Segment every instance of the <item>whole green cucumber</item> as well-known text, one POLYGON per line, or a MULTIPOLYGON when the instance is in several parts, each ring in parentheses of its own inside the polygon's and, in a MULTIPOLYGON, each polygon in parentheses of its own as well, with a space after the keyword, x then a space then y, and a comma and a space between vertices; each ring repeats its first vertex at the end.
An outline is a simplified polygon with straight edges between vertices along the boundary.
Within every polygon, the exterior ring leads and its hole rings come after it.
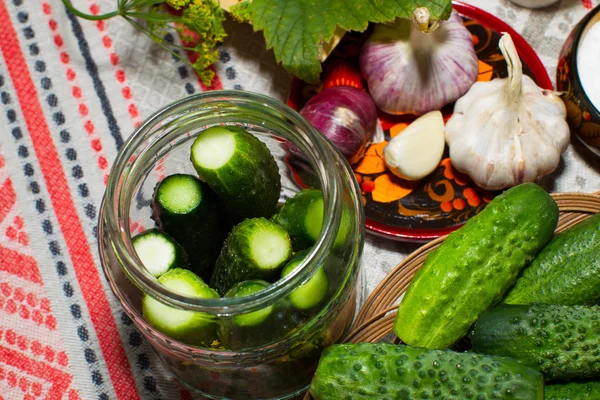
POLYGON ((511 357, 539 370, 547 380, 591 379, 600 376, 600 307, 549 305, 540 304, 526 305, 506 305, 502 304, 481 314, 475 326, 472 339, 473 351, 481 353, 511 357))
POLYGON ((545 400, 575 400, 586 399, 595 400, 600 399, 600 382, 590 381, 573 381, 575 382, 563 383, 554 383, 545 386, 545 400))
POLYGON ((447 238, 440 247, 431 253, 411 282, 401 303, 394 324, 394 331, 405 344, 432 349, 447 348, 463 337, 481 312, 500 301, 504 293, 514 282, 520 270, 532 260, 538 252, 550 239, 556 227, 559 213, 556 203, 543 189, 533 183, 525 183, 510 189, 493 199, 484 210, 447 238))
POLYGON ((569 305, 582 304, 596 304, 600 298, 600 214, 597 214, 567 230, 556 235, 549 243, 537 256, 532 263, 522 271, 515 284, 507 293, 502 302, 509 304, 521 304, 540 303, 569 305))
POLYGON ((492 399, 509 398, 513 400, 540 400, 544 398, 542 375, 533 369, 507 358, 469 353, 459 353, 448 350, 431 350, 387 343, 336 344, 326 349, 322 355, 310 388, 311 395, 318 400, 377 399, 492 399))

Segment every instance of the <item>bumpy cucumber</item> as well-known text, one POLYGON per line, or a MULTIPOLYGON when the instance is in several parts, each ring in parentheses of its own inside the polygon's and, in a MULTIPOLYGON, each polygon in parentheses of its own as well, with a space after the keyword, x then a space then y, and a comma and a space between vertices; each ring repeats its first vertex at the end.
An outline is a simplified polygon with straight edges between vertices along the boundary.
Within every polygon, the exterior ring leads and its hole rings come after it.
POLYGON ((507 358, 469 353, 459 353, 448 350, 430 350, 386 343, 335 344, 326 349, 321 358, 310 388, 311 395, 318 400, 374 399, 491 399, 540 400, 544 398, 542 375, 533 369, 507 358))
MULTIPOLYGON (((147 295, 142 300, 142 308, 144 317, 152 326, 174 339, 190 344, 208 346, 217 338, 216 331, 215 317, 206 313, 189 311, 174 308, 164 304, 147 295)), ((207 298, 219 298, 218 293, 207 285, 194 273, 186 269, 176 268, 168 271, 157 280, 175 293, 192 297, 207 298)))
POLYGON ((514 282, 520 270, 531 261, 541 248, 550 240, 558 220, 558 207, 552 198, 536 184, 526 183, 510 189, 492 200, 484 210, 447 238, 440 247, 431 253, 412 281, 400 305, 394 324, 394 331, 403 342, 410 345, 427 348, 447 348, 463 337, 482 311, 499 301, 504 293, 514 282))
POLYGON ((184 249, 169 235, 156 229, 149 229, 131 239, 138 256, 148 271, 155 277, 159 277, 172 268, 188 268, 188 256, 184 249))
MULTIPOLYGON (((308 310, 318 305, 325 299, 329 286, 329 280, 323 266, 319 266, 316 271, 307 281, 290 293, 289 297, 292 306, 300 310, 308 310)), ((308 254, 310 250, 305 250, 295 254, 293 258, 286 264, 281 273, 281 278, 283 278, 297 268, 308 254)))
POLYGON ((184 174, 175 174, 167 177, 157 184, 153 198, 153 218, 159 227, 172 236, 186 251, 189 257, 190 269, 205 279, 209 278, 226 233, 220 220, 219 215, 218 198, 206 183, 199 181, 195 176, 184 174))
POLYGON ((531 264, 522 271, 515 284, 507 293, 502 302, 509 304, 523 304, 538 303, 572 305, 577 304, 596 304, 600 298, 600 214, 597 214, 567 230, 556 235, 549 243, 537 256, 531 264))
POLYGON ((219 292, 224 293, 237 283, 247 280, 258 279, 269 281, 273 281, 279 276, 281 268, 292 254, 292 246, 288 233, 279 225, 264 218, 254 218, 245 220, 233 228, 225 242, 215 265, 211 280, 211 286, 219 292))
POLYGON ((541 371, 546 380, 557 379, 563 380, 576 379, 587 379, 600 376, 600 307, 549 305, 540 304, 528 305, 506 305, 502 304, 481 314, 473 333, 472 341, 473 351, 481 353, 511 357, 541 371))
POLYGON ((231 220, 239 222, 245 218, 260 217, 270 218, 275 212, 281 189, 281 183, 278 167, 272 155, 264 143, 242 128, 235 126, 215 126, 201 132, 194 142, 191 151, 191 160, 200 178, 208 184, 218 195, 225 205, 231 220))
POLYGON ((545 386, 545 400, 582 400, 587 399, 592 400, 596 400, 600 399, 600 382, 590 381, 573 381, 575 382, 563 383, 553 383, 545 386))

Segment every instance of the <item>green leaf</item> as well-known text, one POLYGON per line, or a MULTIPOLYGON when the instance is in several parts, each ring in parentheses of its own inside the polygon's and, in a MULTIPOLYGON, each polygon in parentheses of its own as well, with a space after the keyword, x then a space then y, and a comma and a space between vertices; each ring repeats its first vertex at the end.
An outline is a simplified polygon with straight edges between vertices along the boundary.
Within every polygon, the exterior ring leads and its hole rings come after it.
POLYGON ((380 22, 393 21, 396 17, 412 18, 415 10, 420 7, 428 7, 432 20, 448 19, 452 8, 451 0, 252 0, 250 6, 253 26, 255 30, 263 30, 267 48, 273 48, 277 61, 282 63, 285 69, 299 78, 312 83, 318 81, 321 70, 320 54, 322 46, 331 40, 337 25, 344 30, 365 31, 369 22, 380 22))

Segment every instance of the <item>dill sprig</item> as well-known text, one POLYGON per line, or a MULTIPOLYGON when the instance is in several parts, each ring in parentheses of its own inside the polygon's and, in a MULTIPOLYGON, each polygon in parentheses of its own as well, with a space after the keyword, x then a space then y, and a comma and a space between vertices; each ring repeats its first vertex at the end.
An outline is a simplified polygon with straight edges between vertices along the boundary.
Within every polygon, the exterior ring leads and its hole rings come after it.
POLYGON ((117 0, 117 10, 99 15, 86 14, 78 10, 72 5, 70 0, 62 0, 67 9, 77 16, 89 20, 104 20, 118 16, 123 18, 138 30, 162 48, 194 69, 206 86, 210 86, 214 77, 214 72, 209 68, 218 58, 216 47, 227 36, 222 24, 226 14, 216 1, 212 0, 117 0), (174 30, 181 36, 182 44, 178 44, 164 39, 166 34, 174 30), (197 58, 192 64, 187 56, 188 52, 197 54, 197 58))

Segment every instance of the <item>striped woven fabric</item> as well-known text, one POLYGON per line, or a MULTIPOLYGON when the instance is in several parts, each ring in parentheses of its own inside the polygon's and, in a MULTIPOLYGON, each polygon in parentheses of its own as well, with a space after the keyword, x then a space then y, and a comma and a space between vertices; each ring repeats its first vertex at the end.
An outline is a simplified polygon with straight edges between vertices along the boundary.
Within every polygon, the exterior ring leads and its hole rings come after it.
MULTIPOLYGON (((81 20, 68 12, 59 0, 0 0, 0 400, 27 399, 189 399, 193 396, 181 387, 158 363, 145 341, 122 311, 109 289, 100 267, 96 242, 97 214, 113 159, 132 131, 156 109, 190 94, 208 90, 187 66, 160 49, 120 19, 94 22, 81 20)), ((272 53, 265 50, 264 41, 247 26, 227 22, 226 29, 230 34, 215 65, 216 76, 211 89, 243 89, 261 92, 285 100, 291 77, 275 64, 272 53)), ((376 259, 374 271, 367 271, 369 288, 412 247, 398 245, 388 253, 389 248, 370 240, 366 251, 376 259)), ((528 29, 527 20, 542 15, 519 9, 507 2, 487 2, 480 0, 472 3, 508 19, 520 31, 528 29)), ((559 47, 575 22, 598 1, 588 0, 564 10, 557 5, 549 16, 563 20, 566 28, 551 34, 559 47)), ((559 181, 560 189, 589 191, 600 183, 593 166, 581 164, 572 153, 573 174, 581 175, 584 182, 559 181)), ((94 14, 112 11, 115 1, 79 0, 73 2, 76 7, 94 14)), ((535 30, 528 38, 537 50, 543 48, 543 35, 535 42, 535 30)), ((542 58, 551 72, 556 61, 544 50, 542 58)))

